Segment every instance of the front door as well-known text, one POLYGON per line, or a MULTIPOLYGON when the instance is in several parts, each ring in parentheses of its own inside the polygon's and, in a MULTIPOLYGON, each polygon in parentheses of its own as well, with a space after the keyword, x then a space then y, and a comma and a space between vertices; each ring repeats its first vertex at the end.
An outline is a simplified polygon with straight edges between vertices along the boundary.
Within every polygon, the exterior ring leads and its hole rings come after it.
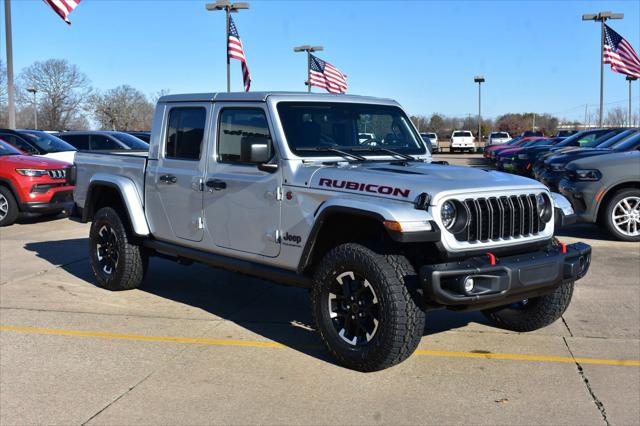
POLYGON ((160 217, 154 218, 154 232, 159 238, 172 241, 188 240, 193 241, 202 241, 204 233, 203 208, 203 190, 202 181, 206 164, 207 131, 205 131, 210 104, 181 104, 180 106, 168 107, 166 112, 164 129, 157 160, 149 160, 147 187, 153 188, 150 193, 154 196, 149 198, 149 208, 153 208, 160 217))
POLYGON ((246 149, 250 140, 267 140, 268 148, 272 158, 276 155, 266 111, 262 105, 251 106, 245 103, 237 106, 217 104, 213 113, 217 120, 212 133, 216 135, 215 152, 210 156, 205 181, 204 203, 206 226, 216 246, 223 248, 271 257, 276 257, 280 251, 279 230, 280 226, 281 182, 281 170, 264 171, 259 169, 258 165, 247 161, 246 149))

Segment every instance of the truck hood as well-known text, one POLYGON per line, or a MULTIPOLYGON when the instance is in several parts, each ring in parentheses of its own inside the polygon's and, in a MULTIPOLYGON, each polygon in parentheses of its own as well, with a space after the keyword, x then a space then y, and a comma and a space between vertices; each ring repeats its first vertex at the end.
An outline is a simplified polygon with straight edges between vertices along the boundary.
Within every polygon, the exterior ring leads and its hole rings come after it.
POLYGON ((381 197, 413 202, 419 194, 425 192, 431 196, 434 203, 442 196, 451 193, 467 193, 474 194, 488 189, 497 190, 546 189, 543 185, 531 179, 495 171, 489 171, 477 168, 426 163, 410 163, 406 166, 387 162, 377 163, 353 164, 319 167, 311 176, 308 182, 309 188, 381 197))

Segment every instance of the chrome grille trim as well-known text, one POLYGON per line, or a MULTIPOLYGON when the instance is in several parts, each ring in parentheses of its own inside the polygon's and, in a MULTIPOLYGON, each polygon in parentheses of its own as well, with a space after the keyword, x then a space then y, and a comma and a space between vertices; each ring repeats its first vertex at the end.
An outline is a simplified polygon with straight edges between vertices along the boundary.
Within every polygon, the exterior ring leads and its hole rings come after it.
POLYGON ((51 170, 47 170, 47 172, 50 178, 55 179, 65 179, 66 177, 66 169, 49 169, 51 170))

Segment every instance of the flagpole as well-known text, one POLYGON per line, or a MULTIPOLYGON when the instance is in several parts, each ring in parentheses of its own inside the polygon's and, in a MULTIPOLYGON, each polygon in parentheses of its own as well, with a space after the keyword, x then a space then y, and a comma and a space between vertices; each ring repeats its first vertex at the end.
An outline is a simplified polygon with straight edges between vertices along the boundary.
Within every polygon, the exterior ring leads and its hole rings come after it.
POLYGON ((15 112, 15 105, 13 73, 12 35, 11 20, 11 11, 10 0, 4 0, 5 18, 6 44, 7 70, 7 82, 8 104, 8 128, 12 129, 16 129, 15 112))
POLYGON ((311 66, 311 52, 322 51, 324 46, 319 46, 301 45, 303 46, 294 47, 294 52, 307 52, 307 82, 306 80, 308 94, 311 92, 310 72, 311 66))
POLYGON ((230 71, 230 60, 228 44, 229 44, 230 21, 230 8, 229 6, 225 8, 226 10, 226 34, 225 41, 227 56, 227 92, 231 92, 230 71))
POLYGON ((307 81, 308 93, 311 93, 310 73, 311 61, 311 55, 310 50, 307 50, 307 60, 308 58, 307 65, 307 81))

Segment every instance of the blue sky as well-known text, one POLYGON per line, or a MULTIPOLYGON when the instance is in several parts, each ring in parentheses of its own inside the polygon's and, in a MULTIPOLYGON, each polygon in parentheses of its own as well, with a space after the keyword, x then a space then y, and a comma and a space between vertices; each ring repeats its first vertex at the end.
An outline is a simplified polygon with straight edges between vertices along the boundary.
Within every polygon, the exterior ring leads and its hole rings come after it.
MULTIPOLYGON (((483 115, 493 117, 505 112, 535 111, 555 113, 562 117, 582 119, 585 104, 597 105, 599 93, 599 25, 581 21, 581 14, 604 10, 625 13, 625 20, 611 21, 611 25, 640 52, 640 1, 417 1, 403 2, 335 1, 253 1, 249 9, 234 16, 245 49, 253 79, 252 90, 305 90, 306 64, 304 55, 291 51, 298 44, 323 44, 326 50, 319 56, 348 74, 349 93, 396 98, 412 114, 430 114, 434 112, 460 116, 477 112, 477 87, 473 82, 473 75, 483 74, 487 80, 483 87, 483 115)), ((70 16, 72 23, 70 28, 40 0, 12 0, 15 73, 36 60, 64 58, 79 66, 96 88, 104 90, 127 83, 149 94, 166 88, 172 93, 226 90, 224 13, 205 11, 205 1, 177 0, 84 0, 70 16)), ((607 68, 605 72, 605 104, 626 106, 628 87, 623 75, 613 73, 607 68)), ((241 90, 240 63, 232 60, 232 89, 241 90)), ((1 51, 5 59, 4 22, 2 18, 1 51)), ((640 104, 637 82, 634 97, 636 105, 640 104)))

